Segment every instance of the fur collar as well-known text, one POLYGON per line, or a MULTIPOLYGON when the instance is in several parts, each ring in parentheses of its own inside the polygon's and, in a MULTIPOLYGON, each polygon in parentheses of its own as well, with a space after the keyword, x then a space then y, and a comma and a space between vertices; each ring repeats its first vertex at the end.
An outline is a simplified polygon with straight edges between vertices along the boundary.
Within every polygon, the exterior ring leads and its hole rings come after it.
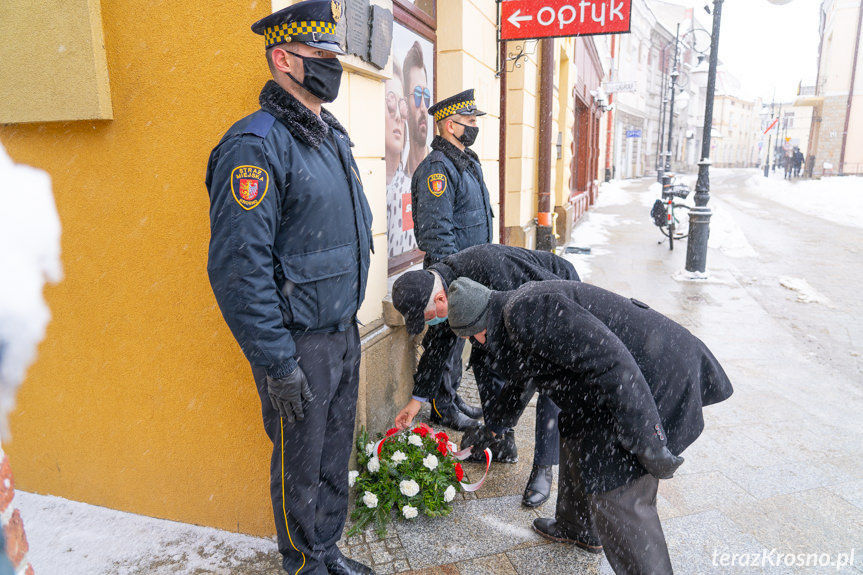
POLYGON ((265 84, 260 94, 259 101, 262 109, 269 113, 286 126, 293 136, 300 139, 313 148, 318 149, 331 128, 336 130, 347 136, 346 130, 330 112, 322 108, 320 117, 317 116, 281 87, 275 81, 271 80, 265 84))
POLYGON ((475 152, 466 147, 463 151, 459 150, 456 146, 437 134, 430 145, 432 149, 440 151, 449 159, 454 163, 459 172, 463 172, 472 160, 479 163, 479 159, 475 152))

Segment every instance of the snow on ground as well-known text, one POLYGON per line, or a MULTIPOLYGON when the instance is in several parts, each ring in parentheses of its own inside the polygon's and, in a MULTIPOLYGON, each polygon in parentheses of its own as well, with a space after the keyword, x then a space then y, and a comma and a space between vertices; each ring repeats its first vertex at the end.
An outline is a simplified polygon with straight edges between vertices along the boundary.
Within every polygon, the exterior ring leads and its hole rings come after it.
POLYGON ((746 183, 747 188, 770 200, 778 202, 803 213, 812 215, 842 225, 863 228, 863 178, 851 176, 822 178, 818 180, 793 179, 787 180, 777 176, 766 178, 759 174, 754 174, 746 183))
POLYGON ((238 562, 263 554, 272 555, 278 553, 274 539, 261 538, 127 513, 59 498, 16 491, 15 504, 21 512, 29 543, 29 559, 36 573, 72 575, 137 575, 163 573, 174 575, 191 575, 204 572, 225 575, 233 573, 238 562), (168 567, 170 571, 159 570, 160 564, 168 567))
POLYGON ((797 278, 789 276, 779 276, 778 281, 783 287, 792 291, 797 292, 797 301, 803 303, 822 303, 832 308, 832 302, 825 296, 821 294, 814 288, 803 278, 797 278))

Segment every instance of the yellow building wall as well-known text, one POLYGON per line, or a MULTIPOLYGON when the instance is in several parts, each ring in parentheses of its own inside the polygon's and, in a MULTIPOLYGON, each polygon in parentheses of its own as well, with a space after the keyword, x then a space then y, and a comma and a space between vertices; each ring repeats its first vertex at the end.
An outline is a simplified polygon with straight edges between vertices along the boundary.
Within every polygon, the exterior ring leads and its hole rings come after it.
POLYGON ((111 119, 112 113, 99 0, 70 0, 60 3, 25 0, 4 0, 0 5, 0 109, 0 123, 96 119, 111 119))
MULTIPOLYGON (((259 90, 269 77, 262 38, 251 33, 250 24, 271 12, 270 3, 234 0, 153 2, 135 1, 102 4, 102 18, 114 120, 0 125, 0 140, 14 160, 49 172, 61 221, 64 281, 45 290, 53 316, 37 359, 18 395, 18 407, 11 417, 12 442, 3 441, 14 469, 18 488, 148 515, 260 535, 274 532, 268 489, 270 446, 260 419, 260 404, 247 363, 219 313, 206 273, 209 220, 204 175, 209 153, 232 123, 257 109, 259 90)), ((340 97, 330 108, 353 134, 358 162, 373 207, 378 254, 373 257, 368 294, 359 318, 366 323, 379 317, 386 288, 385 213, 383 203, 383 104, 376 117, 362 106, 369 101, 383 102, 382 82, 366 74, 346 74, 340 97)))
POLYGON ((507 90, 506 193, 505 226, 518 229, 528 226, 536 214, 537 157, 538 79, 539 48, 534 40, 526 42, 508 42, 506 51, 507 55, 518 55, 523 49, 526 55, 517 62, 521 65, 516 67, 512 61, 506 63, 507 69, 506 86, 507 90))

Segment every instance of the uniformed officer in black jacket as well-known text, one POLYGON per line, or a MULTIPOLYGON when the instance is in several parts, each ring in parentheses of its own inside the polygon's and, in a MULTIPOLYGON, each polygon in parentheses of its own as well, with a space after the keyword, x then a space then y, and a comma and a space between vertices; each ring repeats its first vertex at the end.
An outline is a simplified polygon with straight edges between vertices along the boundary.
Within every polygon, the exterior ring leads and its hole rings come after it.
MULTIPOLYGON (((392 290, 393 305, 404 316, 408 334, 420 333, 427 322, 447 315, 447 287, 459 277, 467 277, 495 291, 513 290, 530 281, 557 280, 578 280, 579 276, 570 262, 552 253, 496 244, 484 244, 468 248, 445 258, 425 270, 407 272, 397 279, 392 290)), ((548 396, 540 395, 537 402, 533 464, 522 501, 527 507, 536 507, 544 503, 550 495, 553 477, 553 466, 559 463, 558 408, 548 396)), ((514 462, 518 460, 514 431, 494 423, 490 418, 493 405, 508 375, 496 372, 491 365, 494 358, 478 346, 472 348, 470 361, 479 389, 486 425, 498 434, 497 441, 490 447, 495 461, 514 462)), ((396 426, 403 429, 410 425, 424 401, 434 393, 452 349, 460 339, 449 329, 435 331, 436 339, 430 344, 420 360, 414 383, 413 397, 395 419, 396 426)))
MULTIPOLYGON (((429 109, 437 128, 437 134, 431 143, 432 151, 419 165, 412 178, 411 187, 415 237, 419 248, 425 252, 424 266, 429 266, 468 247, 492 242, 492 214, 489 195, 483 176, 478 156, 470 149, 478 134, 477 117, 486 114, 477 108, 473 88, 437 102, 429 109)), ((480 409, 466 405, 457 394, 462 372, 461 357, 464 343, 459 340, 450 353, 447 366, 436 388, 431 391, 432 421, 460 431, 480 424, 475 418, 481 415, 480 409)), ((423 343, 426 353, 435 353, 434 345, 439 333, 448 328, 438 325, 432 325, 423 343)))
MULTIPOLYGON (((535 519, 533 528, 544 537, 598 552, 603 549, 616 574, 672 574, 672 567, 656 508, 658 480, 671 478, 684 459, 678 455, 700 435, 704 426, 702 407, 728 399, 734 391, 724 371, 707 347, 686 329, 642 303, 581 282, 563 281, 532 282, 510 292, 494 292, 464 277, 449 285, 449 325, 458 336, 469 337, 494 357, 494 368, 500 372, 519 374, 507 382, 493 409, 493 419, 514 426, 523 410, 522 396, 538 387, 548 392, 560 408, 561 462, 558 500, 555 519, 535 519)), ((484 428, 476 434, 475 450, 494 442, 493 432, 484 428)))
POLYGON ((233 124, 211 154, 205 178, 210 197, 211 236, 208 269, 211 284, 223 316, 251 366, 261 401, 264 426, 273 444, 270 485, 279 548, 284 569, 292 574, 372 573, 367 566, 344 557, 337 547, 346 518, 348 498, 348 462, 351 450, 357 397, 360 348, 356 316, 365 293, 371 246, 371 216, 347 132, 322 105, 337 98, 342 72, 336 30, 343 8, 333 0, 305 0, 254 23, 252 31, 265 37, 267 58, 273 78, 260 91, 260 110, 233 124))

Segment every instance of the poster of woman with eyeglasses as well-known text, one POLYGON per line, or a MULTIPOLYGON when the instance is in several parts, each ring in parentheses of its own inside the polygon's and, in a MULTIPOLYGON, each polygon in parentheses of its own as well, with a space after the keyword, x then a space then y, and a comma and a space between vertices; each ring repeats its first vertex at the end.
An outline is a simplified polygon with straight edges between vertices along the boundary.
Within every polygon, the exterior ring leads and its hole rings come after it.
POLYGON ((416 167, 428 153, 433 134, 433 130, 428 113, 434 84, 433 57, 433 43, 395 21, 393 33, 393 77, 385 83, 386 100, 385 127, 385 151, 387 196, 388 257, 394 257, 417 248, 413 230, 410 187, 411 177, 416 167))

